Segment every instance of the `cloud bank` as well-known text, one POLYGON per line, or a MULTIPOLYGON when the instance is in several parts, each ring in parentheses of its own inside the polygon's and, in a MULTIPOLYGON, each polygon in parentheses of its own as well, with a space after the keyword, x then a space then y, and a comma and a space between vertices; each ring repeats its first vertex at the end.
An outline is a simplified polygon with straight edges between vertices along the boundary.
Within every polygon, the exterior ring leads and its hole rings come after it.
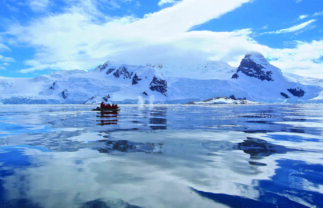
MULTIPOLYGON (((207 32, 188 32, 189 29, 196 25, 200 24, 229 12, 240 6, 249 0, 232 0, 227 2, 203 0, 198 1, 192 0, 184 0, 171 7, 162 10, 148 15, 140 19, 129 16, 121 18, 110 18, 106 17, 107 21, 102 22, 98 22, 96 18, 99 14, 97 10, 88 11, 89 5, 80 4, 76 7, 72 7, 63 13, 44 17, 33 21, 28 26, 16 25, 12 26, 7 32, 14 37, 18 43, 24 43, 36 49, 35 59, 24 62, 30 67, 22 70, 25 72, 44 69, 50 67, 56 69, 87 69, 108 59, 118 59, 122 61, 139 64, 151 63, 153 61, 159 61, 158 57, 163 61, 174 61, 185 54, 193 54, 204 53, 206 59, 208 54, 214 56, 214 50, 216 46, 208 46, 209 44, 222 42, 216 38, 226 39, 225 34, 229 37, 238 38, 245 35, 238 31, 233 33, 211 34, 207 32), (161 53, 153 55, 155 50, 161 53), (200 15, 191 15, 196 12, 200 15)), ((86 1, 89 3, 93 6, 92 1, 86 1)))
MULTIPOLYGON (((48 15, 34 20, 26 25, 12 25, 6 33, 12 37, 10 41, 16 44, 24 44, 35 49, 36 53, 33 59, 25 61, 26 68, 21 72, 29 72, 47 69, 62 69, 66 70, 77 69, 82 69, 86 70, 108 60, 112 60, 132 64, 190 64, 190 62, 201 62, 209 60, 222 60, 236 66, 244 54, 249 51, 258 51, 273 60, 277 66, 288 72, 295 71, 300 74, 304 74, 310 67, 314 75, 318 73, 323 64, 316 61, 322 53, 322 41, 304 42, 297 42, 296 47, 291 49, 274 49, 256 42, 252 37, 253 30, 247 28, 228 32, 196 31, 189 31, 192 27, 199 25, 233 11, 251 0, 232 0, 228 1, 214 0, 182 0, 171 6, 154 13, 147 14, 142 18, 132 16, 118 17, 112 17, 102 13, 97 8, 98 0, 74 0, 72 4, 61 13, 48 15), (305 54, 304 49, 315 53, 305 54), (309 67, 305 70, 305 63, 309 67)), ((303 29, 316 21, 312 19, 299 25, 273 32, 282 33, 293 32, 303 29)), ((174 3, 175 2, 162 0, 158 4, 174 3)))

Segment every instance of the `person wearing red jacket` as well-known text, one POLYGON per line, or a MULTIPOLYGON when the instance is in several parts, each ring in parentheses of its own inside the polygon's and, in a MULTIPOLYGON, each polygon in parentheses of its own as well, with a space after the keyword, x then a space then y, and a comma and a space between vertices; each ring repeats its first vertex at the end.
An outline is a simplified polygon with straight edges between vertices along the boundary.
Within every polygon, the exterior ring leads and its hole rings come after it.
POLYGON ((101 102, 100 107, 101 109, 105 109, 106 106, 105 106, 104 102, 101 102))
POLYGON ((103 102, 101 102, 100 107, 102 109, 107 109, 108 110, 112 109, 116 109, 119 107, 117 106, 119 105, 115 104, 110 105, 112 104, 106 104, 103 102))

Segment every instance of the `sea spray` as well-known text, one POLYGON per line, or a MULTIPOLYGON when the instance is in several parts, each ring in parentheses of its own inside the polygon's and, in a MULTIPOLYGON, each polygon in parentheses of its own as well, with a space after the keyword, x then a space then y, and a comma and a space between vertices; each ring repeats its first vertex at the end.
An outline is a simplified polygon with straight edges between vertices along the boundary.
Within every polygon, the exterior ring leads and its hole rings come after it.
POLYGON ((142 96, 138 96, 138 100, 137 104, 141 106, 145 104, 144 98, 142 96))

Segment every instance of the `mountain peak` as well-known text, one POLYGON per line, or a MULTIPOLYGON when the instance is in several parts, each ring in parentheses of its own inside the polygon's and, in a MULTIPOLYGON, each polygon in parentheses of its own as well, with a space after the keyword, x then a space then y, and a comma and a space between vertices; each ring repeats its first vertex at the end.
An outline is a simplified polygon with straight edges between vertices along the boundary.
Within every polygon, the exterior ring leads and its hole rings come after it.
POLYGON ((258 79, 262 81, 274 81, 273 77, 273 73, 277 73, 281 74, 280 70, 270 64, 269 63, 263 55, 257 52, 253 52, 246 54, 244 58, 242 60, 238 68, 236 73, 232 76, 232 78, 237 79, 239 78, 239 73, 241 73, 249 77, 257 78, 258 79))
POLYGON ((110 61, 107 61, 103 64, 97 66, 94 71, 98 71, 102 72, 103 71, 107 71, 109 67, 110 68, 115 68, 117 66, 122 65, 115 62, 108 60, 110 61))

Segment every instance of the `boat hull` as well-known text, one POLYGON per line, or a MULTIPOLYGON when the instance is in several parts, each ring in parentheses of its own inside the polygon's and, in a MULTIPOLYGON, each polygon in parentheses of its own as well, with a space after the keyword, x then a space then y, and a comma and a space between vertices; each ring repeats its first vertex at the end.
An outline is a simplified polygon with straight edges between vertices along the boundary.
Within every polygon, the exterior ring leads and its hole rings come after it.
POLYGON ((116 112, 120 111, 120 108, 109 109, 105 109, 97 107, 98 108, 92 109, 92 111, 107 112, 116 112))

